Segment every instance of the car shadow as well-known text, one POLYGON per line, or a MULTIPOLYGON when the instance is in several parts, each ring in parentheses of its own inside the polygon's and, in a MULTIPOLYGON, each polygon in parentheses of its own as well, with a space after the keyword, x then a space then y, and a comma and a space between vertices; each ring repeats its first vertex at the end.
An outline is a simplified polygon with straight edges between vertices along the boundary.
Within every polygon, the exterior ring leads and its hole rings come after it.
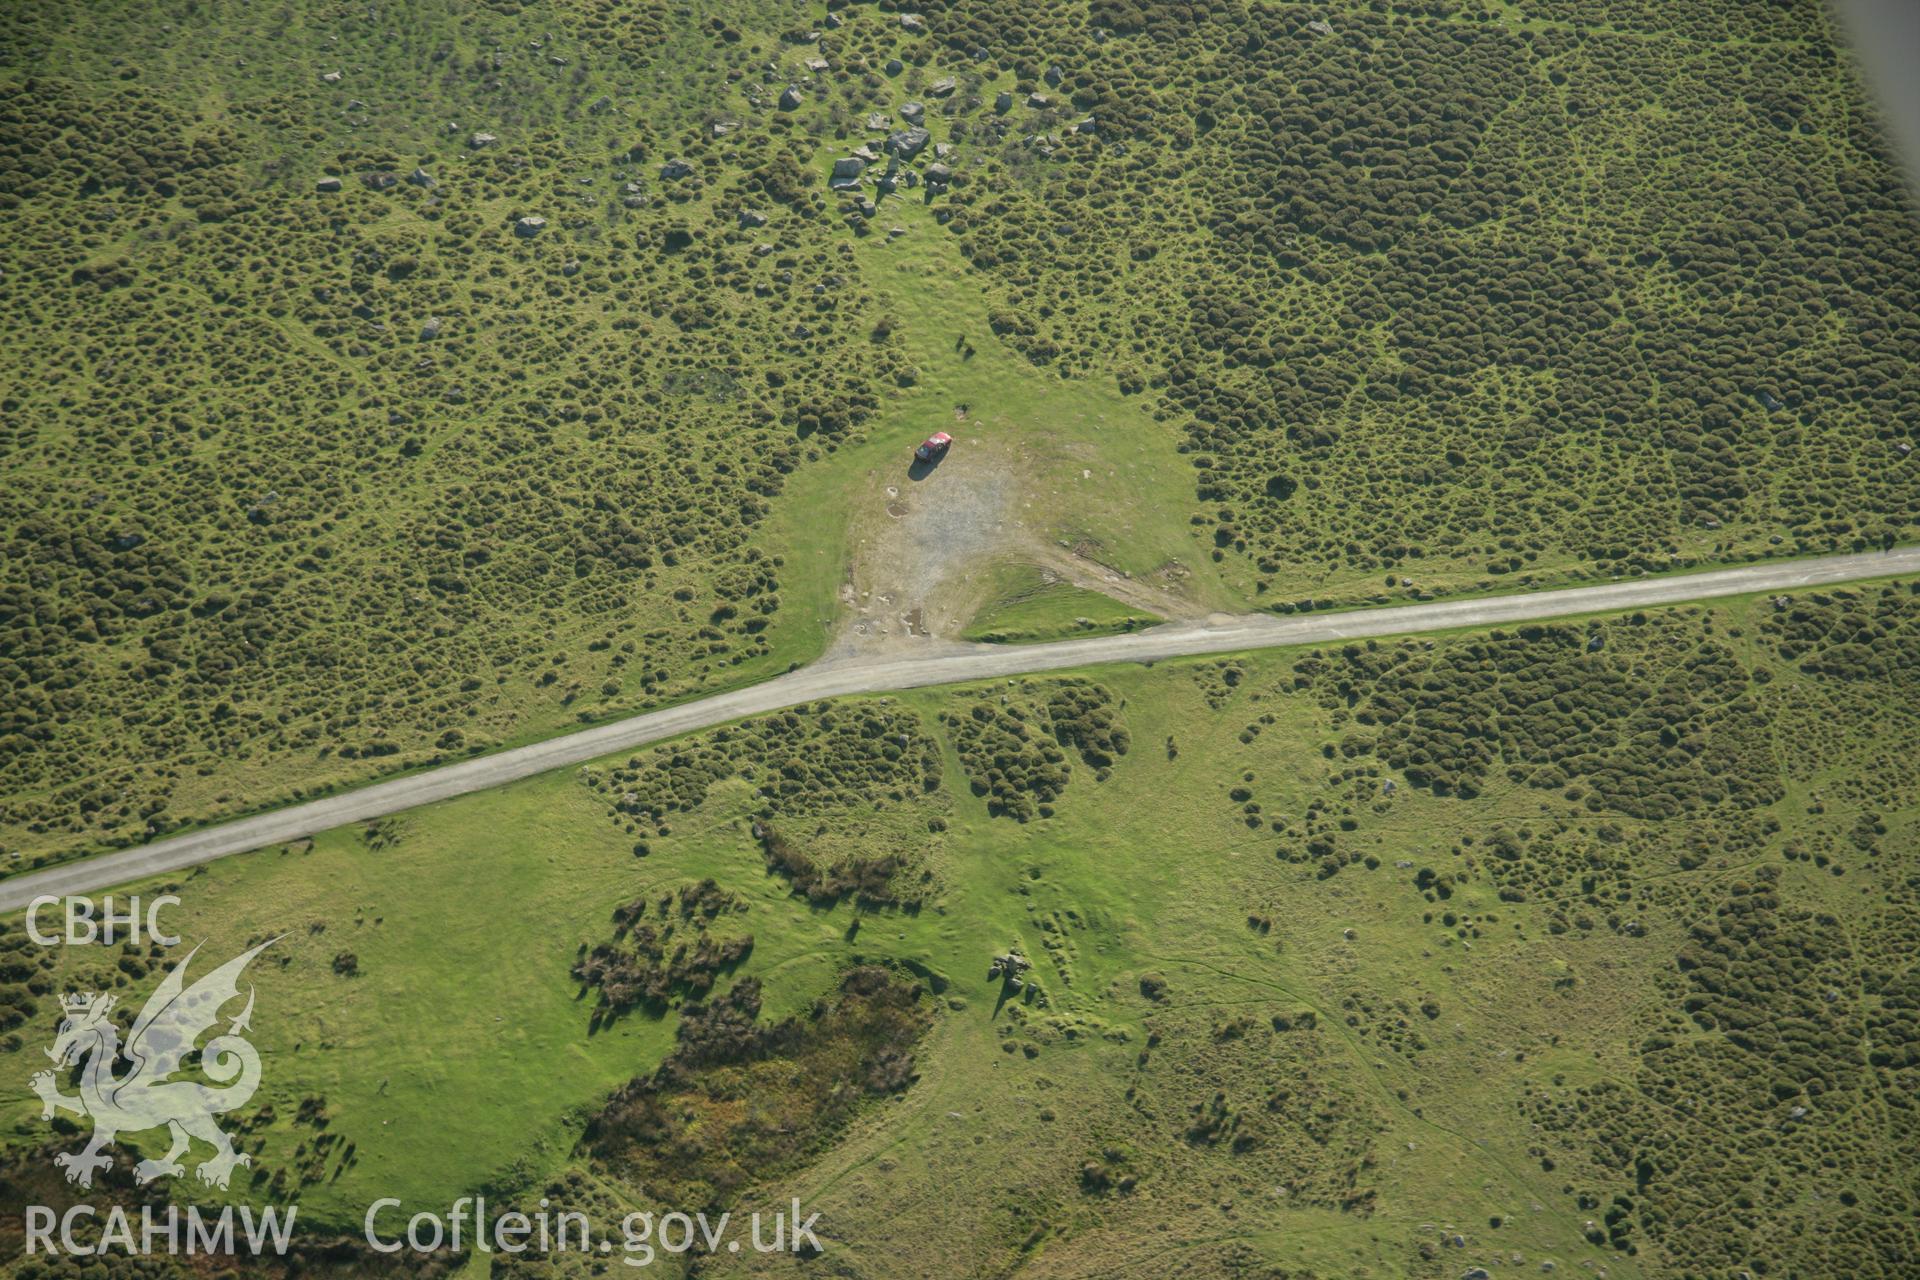
POLYGON ((910 480, 916 482, 922 481, 933 473, 943 462, 947 454, 943 453, 930 460, 921 460, 916 458, 911 462, 907 473, 910 480))

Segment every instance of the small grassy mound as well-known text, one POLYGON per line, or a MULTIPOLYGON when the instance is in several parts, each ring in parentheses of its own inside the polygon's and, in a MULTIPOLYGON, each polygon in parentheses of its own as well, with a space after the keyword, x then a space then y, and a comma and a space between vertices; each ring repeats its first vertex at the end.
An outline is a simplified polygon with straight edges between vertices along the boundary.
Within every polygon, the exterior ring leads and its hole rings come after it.
POLYGON ((1006 565, 995 570, 987 600, 963 633, 965 639, 995 643, 1020 643, 1130 631, 1160 621, 1157 617, 1134 609, 1098 592, 1078 587, 1034 565, 1006 565))

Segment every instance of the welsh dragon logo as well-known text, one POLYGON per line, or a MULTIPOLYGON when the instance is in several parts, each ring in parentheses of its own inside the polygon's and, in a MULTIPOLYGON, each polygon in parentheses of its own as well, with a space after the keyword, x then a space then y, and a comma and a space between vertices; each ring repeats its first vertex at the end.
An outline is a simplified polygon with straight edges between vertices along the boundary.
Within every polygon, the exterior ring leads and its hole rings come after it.
POLYGON ((200 1070, 220 1088, 188 1080, 171 1080, 202 1034, 217 1022, 222 1008, 239 995, 238 982, 246 966, 272 939, 186 986, 184 974, 198 947, 170 971, 141 1009, 122 1049, 118 1028, 108 1016, 117 1000, 109 993, 72 993, 62 997, 63 1018, 54 1044, 45 1051, 63 1072, 84 1061, 77 1098, 60 1094, 55 1071, 40 1071, 30 1084, 43 1103, 43 1118, 52 1119, 57 1108, 93 1118, 94 1133, 83 1151, 55 1156, 68 1181, 90 1188, 94 1173, 112 1162, 103 1152, 121 1134, 167 1127, 172 1145, 162 1158, 140 1160, 134 1171, 140 1184, 184 1172, 180 1161, 195 1137, 215 1147, 215 1155, 196 1166, 201 1182, 226 1189, 234 1167, 252 1163, 249 1155, 237 1151, 213 1117, 242 1107, 254 1094, 262 1077, 259 1054, 244 1036, 253 1010, 253 990, 248 987, 246 1005, 223 1033, 208 1041, 200 1051, 200 1070), (121 1056, 131 1065, 123 1076, 114 1073, 121 1056))

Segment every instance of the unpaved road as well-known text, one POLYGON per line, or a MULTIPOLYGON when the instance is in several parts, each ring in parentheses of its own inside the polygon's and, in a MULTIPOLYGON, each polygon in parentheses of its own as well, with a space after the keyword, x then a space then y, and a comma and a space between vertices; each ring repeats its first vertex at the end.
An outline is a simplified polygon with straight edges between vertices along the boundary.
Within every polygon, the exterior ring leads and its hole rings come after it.
POLYGON ((890 691, 1114 662, 1129 662, 1537 620, 1920 573, 1920 546, 1887 551, 1753 565, 1671 577, 1570 589, 1288 617, 1241 614, 1210 624, 1172 624, 1129 634, 1024 646, 993 646, 930 641, 911 657, 855 655, 835 658, 750 687, 129 849, 0 881, 0 912, 20 909, 37 896, 87 893, 474 792, 703 728, 821 698, 890 691))

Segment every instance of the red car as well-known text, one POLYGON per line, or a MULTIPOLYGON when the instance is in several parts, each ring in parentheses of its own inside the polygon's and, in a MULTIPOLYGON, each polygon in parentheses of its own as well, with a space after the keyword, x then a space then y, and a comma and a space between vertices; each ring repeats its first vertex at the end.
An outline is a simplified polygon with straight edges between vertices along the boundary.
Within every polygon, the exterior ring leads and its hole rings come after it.
POLYGON ((919 445, 914 454, 916 461, 927 462, 932 461, 943 455, 951 445, 953 439, 947 432, 936 432, 919 445))

